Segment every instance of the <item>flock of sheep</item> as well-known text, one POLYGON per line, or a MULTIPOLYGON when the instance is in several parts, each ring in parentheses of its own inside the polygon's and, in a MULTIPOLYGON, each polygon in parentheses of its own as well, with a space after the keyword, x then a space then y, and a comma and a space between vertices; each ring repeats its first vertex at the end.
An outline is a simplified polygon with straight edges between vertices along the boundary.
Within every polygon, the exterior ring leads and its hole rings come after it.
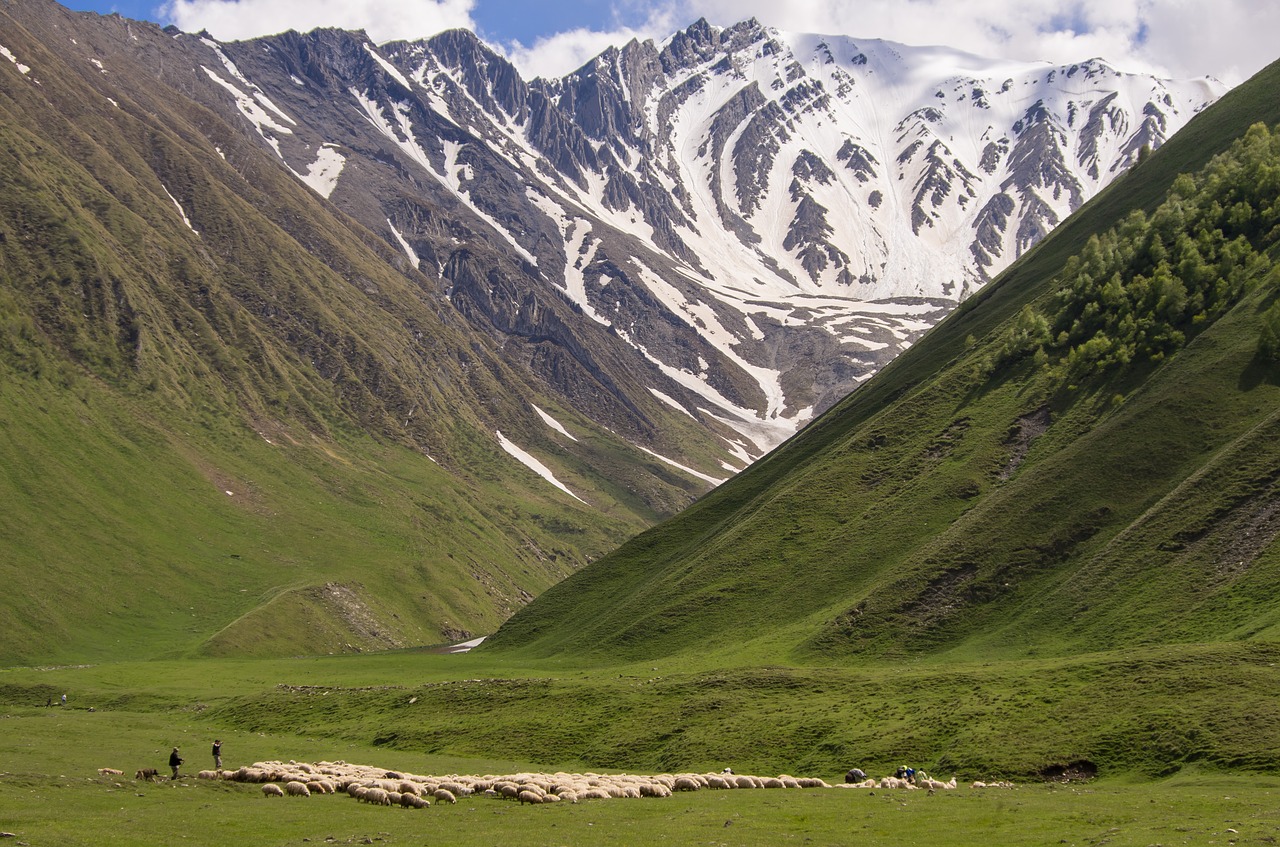
MULTIPOLYGON (((434 803, 456 803, 459 797, 480 796, 536 804, 618 798, 669 797, 673 792, 709 789, 828 788, 830 784, 819 778, 767 777, 734 774, 728 769, 721 773, 696 773, 645 775, 579 773, 529 773, 477 776, 469 775, 425 776, 338 761, 313 763, 268 761, 232 770, 198 772, 200 779, 222 779, 248 783, 261 783, 264 797, 346 793, 352 798, 376 805, 422 808, 434 803)), ((954 778, 947 783, 931 779, 926 775, 918 775, 914 784, 892 777, 835 786, 845 788, 953 789, 957 786, 954 778)), ((973 783, 973 787, 1003 787, 1009 784, 973 783)))

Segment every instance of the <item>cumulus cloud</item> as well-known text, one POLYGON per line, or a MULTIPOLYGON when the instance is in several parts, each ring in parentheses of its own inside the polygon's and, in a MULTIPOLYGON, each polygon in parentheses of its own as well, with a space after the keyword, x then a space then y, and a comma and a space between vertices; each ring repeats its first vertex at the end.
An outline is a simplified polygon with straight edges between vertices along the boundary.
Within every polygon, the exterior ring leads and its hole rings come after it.
POLYGON ((292 29, 305 32, 318 27, 333 27, 350 30, 365 30, 374 42, 420 39, 454 27, 475 29, 472 14, 476 0, 171 0, 160 7, 161 14, 183 31, 192 32, 207 30, 219 40, 239 40, 277 33, 292 29))
POLYGON ((611 46, 621 47, 633 39, 659 41, 690 22, 681 18, 672 3, 644 9, 644 18, 633 24, 625 24, 622 19, 636 16, 623 5, 615 6, 615 26, 606 31, 580 28, 536 39, 532 46, 526 46, 518 41, 496 45, 526 78, 542 77, 558 77, 577 69, 611 46))
POLYGON ((1070 62, 1101 56, 1124 70, 1153 72, 1180 77, 1213 75, 1232 85, 1278 57, 1273 34, 1280 30, 1280 4, 1241 0, 1030 0, 969 0, 963 4, 948 0, 791 0, 783 5, 775 0, 685 0, 688 12, 722 25, 751 16, 780 29, 892 40, 910 44, 940 44, 992 58, 1070 62))

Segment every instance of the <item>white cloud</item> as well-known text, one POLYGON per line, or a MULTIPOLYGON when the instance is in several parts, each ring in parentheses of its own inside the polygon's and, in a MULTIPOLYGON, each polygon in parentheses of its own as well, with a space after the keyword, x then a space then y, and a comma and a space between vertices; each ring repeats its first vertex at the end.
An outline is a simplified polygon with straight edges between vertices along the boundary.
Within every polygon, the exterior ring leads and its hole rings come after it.
MULTIPOLYGON (((538 38, 529 48, 518 41, 498 46, 526 79, 537 77, 558 77, 576 70, 611 46, 621 47, 633 39, 660 41, 685 24, 669 4, 657 8, 649 7, 644 21, 633 26, 620 24, 608 31, 598 31, 582 28, 538 38)), ((615 16, 621 18, 623 10, 619 7, 615 16)))
POLYGON ((365 30, 371 39, 378 43, 400 39, 409 40, 427 37, 450 28, 475 28, 471 13, 477 0, 171 0, 161 7, 160 13, 183 31, 194 32, 206 29, 218 40, 238 40, 273 34, 291 29, 305 32, 318 27, 333 27, 350 30, 365 30))
POLYGON ((1280 31, 1280 3, 1249 0, 1060 0, 969 0, 963 3, 944 0, 791 0, 784 4, 774 0, 685 0, 687 14, 723 25, 754 16, 766 24, 783 30, 879 38, 917 45, 940 44, 992 58, 1070 62, 1101 56, 1123 70, 1150 71, 1180 77, 1215 76, 1230 84, 1237 83, 1278 57, 1274 34, 1280 31))

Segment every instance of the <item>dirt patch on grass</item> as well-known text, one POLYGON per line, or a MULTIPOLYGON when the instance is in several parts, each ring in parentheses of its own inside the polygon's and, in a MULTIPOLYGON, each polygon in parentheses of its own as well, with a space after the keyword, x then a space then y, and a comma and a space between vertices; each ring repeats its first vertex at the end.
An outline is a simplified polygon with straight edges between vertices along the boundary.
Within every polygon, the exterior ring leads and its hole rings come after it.
POLYGON ((1003 443, 1009 448, 1008 460, 998 474, 1000 481, 1008 480, 1022 463, 1035 440, 1047 430, 1051 423, 1050 409, 1046 406, 1018 418, 1010 428, 1003 443))
POLYGON ((1264 497, 1254 497, 1242 504, 1231 522, 1215 558, 1216 570, 1221 579, 1230 580, 1245 572, 1265 549, 1269 548, 1280 533, 1280 497, 1272 495, 1264 497))
POLYGON ((405 646, 378 618, 352 587, 338 583, 330 582, 306 591, 316 600, 332 609, 335 617, 343 621, 352 634, 362 639, 370 646, 376 646, 383 649, 390 648, 399 648, 405 646))
POLYGON ((1052 782, 1067 782, 1092 780, 1098 776, 1098 766, 1089 760, 1078 760, 1066 764, 1056 763, 1043 768, 1039 774, 1042 779, 1052 782))

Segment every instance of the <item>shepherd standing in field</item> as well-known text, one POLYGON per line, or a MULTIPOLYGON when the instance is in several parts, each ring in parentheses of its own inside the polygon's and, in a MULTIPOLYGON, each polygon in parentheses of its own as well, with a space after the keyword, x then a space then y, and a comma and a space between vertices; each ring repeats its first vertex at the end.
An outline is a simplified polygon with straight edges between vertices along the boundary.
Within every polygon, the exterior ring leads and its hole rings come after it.
POLYGON ((222 766, 221 749, 221 740, 214 740, 212 746, 212 755, 214 759, 216 769, 221 770, 222 766))
POLYGON ((179 754, 179 748, 175 746, 172 751, 169 758, 169 765, 172 770, 172 779, 175 780, 179 778, 179 767, 184 761, 179 754))

